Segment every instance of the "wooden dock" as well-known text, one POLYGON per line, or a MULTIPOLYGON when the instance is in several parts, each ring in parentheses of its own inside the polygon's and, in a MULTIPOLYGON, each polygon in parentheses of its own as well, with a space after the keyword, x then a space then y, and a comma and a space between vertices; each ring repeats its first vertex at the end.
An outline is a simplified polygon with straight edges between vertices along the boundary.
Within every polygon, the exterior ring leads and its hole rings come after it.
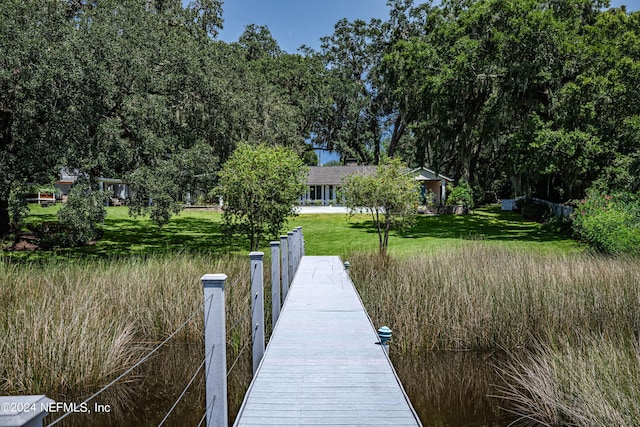
POLYGON ((282 311, 259 368, 246 395, 234 426, 263 426, 422 426, 382 346, 358 295, 338 256, 304 256, 301 261, 282 311))

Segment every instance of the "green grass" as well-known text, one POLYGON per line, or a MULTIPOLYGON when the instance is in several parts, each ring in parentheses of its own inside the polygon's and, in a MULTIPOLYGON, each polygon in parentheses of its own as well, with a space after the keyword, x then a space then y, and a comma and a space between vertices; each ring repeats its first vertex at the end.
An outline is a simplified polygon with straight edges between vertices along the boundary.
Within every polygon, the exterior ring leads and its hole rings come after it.
MULTIPOLYGON (((509 380, 502 397, 512 401, 519 416, 552 424, 569 420, 577 425, 638 424, 637 392, 637 351, 631 342, 638 332, 637 315, 640 311, 637 284, 640 280, 638 259, 596 256, 574 241, 491 205, 464 216, 419 217, 413 229, 390 237, 389 259, 374 256, 379 242, 368 215, 302 215, 291 220, 288 228, 303 226, 307 255, 340 255, 351 260, 351 275, 375 324, 387 324, 394 330, 393 351, 414 354, 430 350, 507 350, 530 356, 504 367, 503 376, 509 380), (606 382, 608 392, 594 399, 572 395, 577 386, 592 394, 606 382), (620 408, 625 413, 607 418, 611 408, 620 408), (594 347, 602 350, 602 356, 587 358, 594 347), (617 364, 607 369, 607 359, 617 364), (624 351, 614 356, 616 347, 624 351)), ((224 271, 230 276, 227 317, 232 325, 247 312, 248 274, 246 254, 249 250, 246 238, 224 239, 219 212, 187 211, 175 217, 161 230, 145 218, 129 218, 127 208, 109 208, 102 239, 89 246, 54 252, 4 253, 0 268, 0 374, 0 392, 13 393, 83 392, 113 377, 188 316, 201 299, 200 275, 224 271), (72 262, 51 259, 57 255, 72 262), (36 263, 19 261, 43 259, 36 263)), ((55 220, 58 207, 34 207, 24 226, 29 229, 43 221, 55 220)), ((233 358, 249 334, 250 324, 228 335, 229 356, 233 358)), ((197 318, 193 326, 185 332, 185 340, 198 343, 202 340, 201 319, 197 318)), ((268 258, 268 239, 262 243, 268 258)), ((268 260, 264 277, 270 277, 268 260)))
MULTIPOLYGON (((237 236, 232 239, 225 238, 221 229, 221 213, 207 211, 185 211, 171 219, 161 230, 146 217, 129 218, 127 207, 109 207, 102 238, 94 244, 80 248, 55 251, 55 255, 66 257, 89 257, 122 256, 153 253, 202 252, 219 254, 228 253, 246 253, 249 249, 248 240, 242 236, 237 236)), ((465 245, 469 241, 481 240, 497 245, 540 252, 563 252, 580 250, 584 247, 568 237, 545 230, 541 224, 524 220, 518 213, 500 211, 499 206, 488 206, 474 210, 471 215, 419 216, 415 226, 404 233, 392 233, 388 252, 393 255, 404 255, 422 252, 431 252, 465 245)), ((378 238, 369 215, 358 215, 351 217, 344 214, 306 214, 290 219, 289 228, 302 225, 306 243, 306 253, 310 255, 339 255, 345 257, 356 252, 376 251, 378 247, 378 238)), ((31 228, 41 221, 55 221, 58 207, 42 208, 34 205, 24 227, 31 228)), ((48 257, 51 253, 40 252, 33 254, 12 252, 11 257, 30 259, 48 257)), ((261 246, 265 252, 269 252, 269 239, 265 239, 261 246)))

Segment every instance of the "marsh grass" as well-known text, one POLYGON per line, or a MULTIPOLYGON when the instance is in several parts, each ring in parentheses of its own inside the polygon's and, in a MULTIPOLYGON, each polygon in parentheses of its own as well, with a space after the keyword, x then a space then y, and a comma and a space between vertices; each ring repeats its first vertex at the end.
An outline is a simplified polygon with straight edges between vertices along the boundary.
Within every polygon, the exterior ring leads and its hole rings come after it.
POLYGON ((640 354, 636 343, 622 338, 613 338, 602 335, 587 335, 576 341, 563 340, 544 344, 538 342, 532 350, 515 355, 499 368, 505 384, 500 390, 499 397, 510 403, 510 411, 519 416, 518 424, 552 426, 568 425, 577 426, 630 426, 640 424, 640 401, 637 396, 640 391, 640 354))
POLYGON ((589 426, 640 425, 640 354, 637 348, 640 282, 640 259, 583 254, 548 254, 525 252, 474 242, 466 247, 403 258, 380 258, 370 255, 355 255, 350 258, 352 277, 375 325, 388 325, 393 331, 392 350, 413 356, 432 350, 480 353, 489 351, 506 353, 497 366, 502 385, 496 395, 507 409, 518 417, 521 425, 559 426, 564 425, 589 426))
POLYGON ((519 251, 478 242, 470 242, 465 247, 402 258, 382 258, 369 254, 354 255, 350 259, 353 279, 374 324, 386 324, 394 330, 394 347, 397 351, 414 353, 430 350, 484 350, 525 348, 546 337, 567 337, 596 333, 612 336, 633 337, 637 330, 639 304, 640 260, 604 257, 585 254, 544 254, 519 251))
POLYGON ((23 264, 0 263, 0 318, 0 391, 5 394, 46 394, 50 396, 77 395, 94 390, 131 366, 194 313, 194 317, 174 339, 178 342, 203 343, 202 287, 199 278, 206 273, 225 273, 229 277, 226 287, 227 325, 237 325, 229 332, 228 359, 231 364, 250 337, 250 322, 247 318, 250 282, 248 257, 230 256, 212 258, 200 253, 94 261, 78 261, 59 265, 54 262, 23 264))

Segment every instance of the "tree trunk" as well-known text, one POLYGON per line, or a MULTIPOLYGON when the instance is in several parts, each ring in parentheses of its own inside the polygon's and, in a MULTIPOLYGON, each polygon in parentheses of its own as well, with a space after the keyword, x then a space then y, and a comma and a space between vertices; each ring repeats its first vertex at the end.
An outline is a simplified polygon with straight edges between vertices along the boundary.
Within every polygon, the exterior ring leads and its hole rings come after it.
POLYGON ((372 210, 372 216, 374 223, 376 226, 378 236, 379 240, 379 250, 382 254, 383 250, 383 236, 380 222, 379 213, 376 209, 375 214, 375 216, 372 210))
POLYGON ((387 218, 385 218, 385 224, 384 239, 383 248, 381 251, 382 255, 386 255, 388 247, 388 241, 389 233, 391 228, 391 224, 387 218))
POLYGON ((394 124, 394 128, 388 150, 388 157, 393 157, 394 156, 401 137, 403 136, 406 127, 404 122, 404 118, 402 114, 398 114, 394 124))
POLYGON ((374 152, 374 164, 378 166, 380 162, 381 146, 382 143, 380 139, 379 130, 377 119, 373 118, 371 122, 371 129, 375 143, 374 152))
MULTIPOLYGON (((4 150, 11 146, 12 138, 12 134, 11 132, 13 116, 11 110, 0 109, 0 150, 4 150)), ((6 196, 0 196, 0 236, 4 236, 10 232, 10 225, 8 195, 10 194, 7 187, 3 192, 6 196)))
POLYGON ((0 199, 0 236, 4 236, 10 232, 10 222, 8 206, 8 200, 0 199))

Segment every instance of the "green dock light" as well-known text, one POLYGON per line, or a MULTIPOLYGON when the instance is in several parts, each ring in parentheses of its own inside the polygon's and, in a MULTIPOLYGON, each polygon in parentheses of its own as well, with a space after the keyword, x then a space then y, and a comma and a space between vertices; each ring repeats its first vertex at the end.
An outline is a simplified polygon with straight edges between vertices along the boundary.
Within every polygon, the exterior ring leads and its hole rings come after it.
POLYGON ((391 339, 392 335, 392 331, 389 327, 385 326, 383 326, 377 330, 379 338, 380 338, 380 342, 386 349, 387 347, 387 342, 391 339))

